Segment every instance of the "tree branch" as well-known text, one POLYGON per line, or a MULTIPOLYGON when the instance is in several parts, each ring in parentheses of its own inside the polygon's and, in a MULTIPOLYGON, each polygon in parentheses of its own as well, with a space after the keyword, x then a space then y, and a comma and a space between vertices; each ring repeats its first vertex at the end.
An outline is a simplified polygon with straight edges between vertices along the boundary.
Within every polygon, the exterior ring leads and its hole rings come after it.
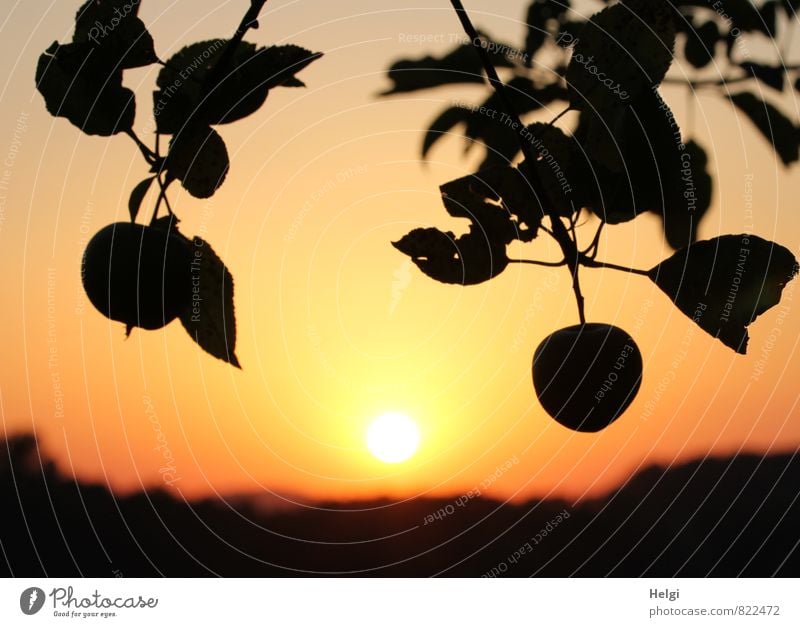
MULTIPOLYGON (((486 48, 479 46, 474 46, 476 51, 480 58, 489 82, 494 89, 511 122, 511 126, 517 133, 517 138, 522 152, 529 165, 526 169, 528 176, 536 184, 535 189, 542 189, 535 167, 539 157, 534 151, 530 143, 523 139, 521 131, 525 128, 509 97, 505 86, 499 77, 486 48)), ((576 243, 571 237, 560 217, 551 207, 547 212, 551 222, 552 234, 560 246, 564 254, 565 264, 569 266, 572 276, 573 290, 576 298, 581 324, 585 323, 584 300, 580 286, 578 273, 580 264, 576 243)), ((451 0, 452 5, 469 40, 473 42, 479 41, 479 36, 460 0, 451 0)))

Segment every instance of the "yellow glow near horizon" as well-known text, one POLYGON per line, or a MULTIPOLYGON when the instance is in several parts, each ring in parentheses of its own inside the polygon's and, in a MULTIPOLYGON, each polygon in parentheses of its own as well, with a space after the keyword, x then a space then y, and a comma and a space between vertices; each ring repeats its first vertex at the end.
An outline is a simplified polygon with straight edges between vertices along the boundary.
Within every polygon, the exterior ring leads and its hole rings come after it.
POLYGON ((367 447, 374 457, 385 463, 399 463, 407 460, 412 457, 419 447, 420 439, 419 429, 416 423, 406 415, 398 412, 389 412, 382 415, 373 420, 367 431, 366 438, 367 447))

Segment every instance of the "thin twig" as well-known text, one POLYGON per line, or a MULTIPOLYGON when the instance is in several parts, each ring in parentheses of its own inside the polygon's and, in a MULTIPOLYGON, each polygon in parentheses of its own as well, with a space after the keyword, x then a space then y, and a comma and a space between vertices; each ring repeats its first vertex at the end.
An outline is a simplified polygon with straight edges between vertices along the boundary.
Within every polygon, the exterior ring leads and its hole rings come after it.
MULTIPOLYGON (((688 87, 694 88, 710 86, 714 86, 718 87, 747 81, 757 78, 751 72, 744 75, 736 77, 725 77, 718 79, 702 79, 690 80, 667 77, 661 82, 667 84, 684 85, 688 87)), ((795 71, 800 70, 800 64, 784 65, 781 69, 786 72, 795 71)))

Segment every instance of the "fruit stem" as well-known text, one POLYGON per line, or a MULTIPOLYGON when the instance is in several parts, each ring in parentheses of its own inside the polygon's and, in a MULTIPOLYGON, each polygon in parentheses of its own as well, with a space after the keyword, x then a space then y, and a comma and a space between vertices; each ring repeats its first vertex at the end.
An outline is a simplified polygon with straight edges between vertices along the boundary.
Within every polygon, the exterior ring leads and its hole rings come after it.
MULTIPOLYGON (((506 89, 497 72, 485 47, 473 44, 485 70, 489 82, 494 89, 511 122, 511 126, 518 131, 517 138, 522 153, 529 165, 525 173, 534 182, 534 187, 540 189, 541 185, 534 164, 539 160, 539 156, 528 142, 524 140, 521 133, 525 128, 508 95, 506 89)), ((564 255, 564 263, 569 266, 581 324, 585 324, 584 301, 579 280, 580 255, 576 243, 571 237, 560 217, 554 209, 550 208, 547 212, 552 230, 551 234, 560 246, 564 255)), ((465 32, 471 42, 479 41, 479 36, 466 11, 461 0, 450 0, 465 32)), ((556 119, 567 112, 563 111, 556 119)))

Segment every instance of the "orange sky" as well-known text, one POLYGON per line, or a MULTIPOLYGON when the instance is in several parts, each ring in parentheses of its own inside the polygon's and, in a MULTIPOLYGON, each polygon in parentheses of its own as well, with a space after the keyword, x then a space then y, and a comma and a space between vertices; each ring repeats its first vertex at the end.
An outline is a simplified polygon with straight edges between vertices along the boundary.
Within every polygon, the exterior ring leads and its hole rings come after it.
MULTIPOLYGON (((487 284, 471 287, 443 286, 422 275, 388 243, 416 226, 456 227, 441 207, 437 185, 475 170, 479 154, 463 158, 463 144, 455 138, 439 142, 427 164, 418 159, 422 134, 433 116, 454 100, 477 102, 487 94, 480 85, 378 98, 391 59, 444 51, 449 44, 409 44, 408 33, 461 34, 448 3, 399 9, 386 0, 323 2, 271 0, 252 42, 294 42, 327 55, 301 74, 309 89, 275 91, 261 113, 220 129, 233 162, 226 182, 211 201, 199 201, 174 188, 171 199, 187 234, 201 233, 224 259, 235 277, 241 372, 199 352, 176 321, 161 332, 135 332, 126 342, 122 325, 107 321, 84 300, 78 267, 86 238, 108 223, 126 219, 128 192, 148 171, 129 139, 85 137, 66 121, 49 117, 34 86, 35 59, 55 39, 68 40, 78 2, 58 2, 45 9, 17 2, 1 24, 0 153, 16 150, 5 179, 0 229, 5 305, 0 310, 0 401, 5 432, 36 431, 45 450, 83 479, 103 481, 122 491, 160 484, 166 455, 173 460, 175 479, 167 489, 190 496, 262 489, 325 498, 456 493, 483 485, 487 494, 503 498, 553 493, 573 497, 609 489, 643 464, 742 451, 787 450, 800 444, 797 377, 800 372, 800 297, 787 288, 782 333, 757 377, 757 361, 781 313, 772 309, 751 328, 750 356, 738 356, 699 330, 646 279, 597 270, 583 270, 588 319, 616 324, 632 332, 645 357, 644 381, 638 397, 624 417, 600 435, 572 434, 549 419, 534 398, 530 362, 538 342, 558 327, 577 322, 566 269, 514 267, 487 284), (363 441, 369 419, 395 409, 416 418, 423 436, 420 452, 406 464, 388 466, 370 458, 363 441), (691 347, 688 359, 672 367, 685 336, 691 347)), ((800 170, 786 171, 749 124, 711 94, 698 97, 693 134, 706 146, 716 171, 714 204, 700 236, 750 231, 800 252, 800 170), (752 212, 744 197, 751 180, 752 212)), ((141 11, 163 59, 186 43, 230 34, 245 8, 245 0, 177 2, 165 9, 145 0, 141 11)), ((607 231, 602 259, 647 268, 668 255, 656 221, 647 217, 607 231)), ((475 23, 504 40, 522 41, 524 2, 507 3, 499 16, 494 0, 469 1, 475 23)), ((138 94, 137 127, 145 133, 155 69, 128 71, 125 83, 138 94)), ((680 123, 687 119, 685 94, 672 86, 663 90, 680 123)), ((556 253, 544 239, 531 245, 530 258, 556 253)))

